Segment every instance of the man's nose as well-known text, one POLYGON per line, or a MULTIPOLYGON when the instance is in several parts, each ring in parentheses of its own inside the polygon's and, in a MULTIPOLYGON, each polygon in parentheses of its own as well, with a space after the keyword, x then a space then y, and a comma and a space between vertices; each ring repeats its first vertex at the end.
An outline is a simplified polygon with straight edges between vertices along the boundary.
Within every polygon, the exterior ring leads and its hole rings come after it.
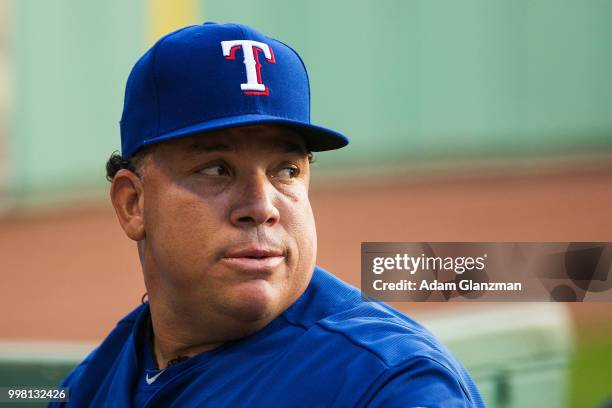
POLYGON ((239 227, 249 227, 263 225, 267 225, 271 226, 275 224, 279 221, 280 214, 274 202, 276 190, 265 175, 258 175, 249 177, 239 185, 235 193, 236 200, 230 216, 232 223, 239 227))

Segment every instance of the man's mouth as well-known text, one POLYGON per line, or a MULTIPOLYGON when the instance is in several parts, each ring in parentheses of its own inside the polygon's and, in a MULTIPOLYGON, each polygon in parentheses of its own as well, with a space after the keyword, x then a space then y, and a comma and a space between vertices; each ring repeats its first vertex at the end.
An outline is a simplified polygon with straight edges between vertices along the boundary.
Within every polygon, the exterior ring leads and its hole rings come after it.
POLYGON ((285 260, 285 253, 281 250, 275 249, 251 247, 227 251, 222 258, 221 261, 234 269, 249 271, 253 271, 270 272, 285 260))

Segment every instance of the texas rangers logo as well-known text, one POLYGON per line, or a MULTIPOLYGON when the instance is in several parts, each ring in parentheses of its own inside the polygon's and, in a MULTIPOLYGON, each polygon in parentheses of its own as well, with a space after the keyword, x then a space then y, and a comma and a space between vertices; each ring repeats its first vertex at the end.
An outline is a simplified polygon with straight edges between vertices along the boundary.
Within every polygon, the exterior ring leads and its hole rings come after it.
POLYGON ((221 41, 223 56, 228 60, 235 60, 235 56, 237 48, 242 48, 242 52, 244 57, 243 62, 246 68, 247 82, 240 84, 240 86, 245 95, 260 95, 269 96, 269 88, 263 83, 261 75, 261 64, 259 58, 260 51, 262 52, 267 62, 274 64, 275 60, 273 52, 270 46, 264 43, 250 40, 234 40, 230 41, 221 41))

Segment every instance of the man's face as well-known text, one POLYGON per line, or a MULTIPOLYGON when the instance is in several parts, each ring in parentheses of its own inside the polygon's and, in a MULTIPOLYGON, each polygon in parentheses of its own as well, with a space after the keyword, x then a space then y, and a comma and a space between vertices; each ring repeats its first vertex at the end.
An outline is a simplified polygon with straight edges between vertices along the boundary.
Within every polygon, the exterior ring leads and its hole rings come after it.
POLYGON ((207 316, 245 322, 271 320, 293 303, 305 289, 311 277, 316 255, 316 234, 314 220, 308 197, 309 177, 309 161, 301 136, 288 128, 265 125, 236 128, 160 143, 145 161, 144 174, 144 219, 145 239, 141 243, 141 257, 150 298, 163 298, 176 310, 191 313, 198 311, 207 316))

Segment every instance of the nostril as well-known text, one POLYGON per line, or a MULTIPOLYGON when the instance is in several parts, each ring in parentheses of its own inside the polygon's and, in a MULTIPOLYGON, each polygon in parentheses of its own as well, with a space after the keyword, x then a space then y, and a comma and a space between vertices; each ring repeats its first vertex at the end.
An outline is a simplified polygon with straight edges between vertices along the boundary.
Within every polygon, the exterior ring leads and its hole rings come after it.
POLYGON ((251 217, 246 216, 238 218, 238 221, 242 223, 253 223, 256 221, 251 217))
POLYGON ((263 225, 272 226, 279 221, 279 212, 274 206, 268 205, 258 205, 262 203, 255 203, 252 205, 242 205, 233 210, 231 217, 232 223, 242 228, 246 227, 263 225))

